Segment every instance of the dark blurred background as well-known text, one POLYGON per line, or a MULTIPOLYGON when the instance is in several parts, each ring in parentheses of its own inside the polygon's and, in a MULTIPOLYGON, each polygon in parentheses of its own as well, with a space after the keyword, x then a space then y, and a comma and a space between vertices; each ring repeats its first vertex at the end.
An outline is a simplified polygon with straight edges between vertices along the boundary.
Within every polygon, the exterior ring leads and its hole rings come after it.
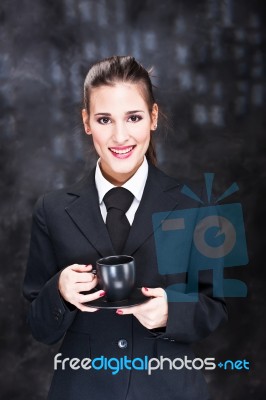
POLYGON ((247 359, 250 363, 250 371, 217 369, 206 374, 214 400, 266 399, 265 369, 265 266, 264 262, 266 213, 264 204, 266 195, 265 128, 265 0, 166 0, 162 1, 140 0, 129 1, 119 0, 0 0, 0 52, 1 218, 0 222, 1 252, 0 310, 1 314, 1 344, 0 399, 5 400, 45 400, 53 368, 53 358, 58 346, 49 347, 33 341, 26 323, 27 304, 20 293, 27 260, 32 210, 37 197, 44 192, 62 187, 76 181, 94 165, 95 159, 90 143, 83 133, 80 115, 82 104, 82 86, 86 73, 93 62, 107 56, 132 54, 146 67, 153 67, 153 79, 159 104, 167 115, 170 128, 166 137, 162 122, 156 136, 159 165, 166 172, 183 180, 200 180, 205 172, 215 172, 215 188, 221 193, 236 180, 240 189, 238 197, 243 206, 250 263, 246 266, 230 269, 231 276, 245 281, 248 287, 248 297, 243 299, 228 299, 229 322, 208 338, 194 346, 197 354, 204 357, 214 357, 222 361, 228 359, 247 359))

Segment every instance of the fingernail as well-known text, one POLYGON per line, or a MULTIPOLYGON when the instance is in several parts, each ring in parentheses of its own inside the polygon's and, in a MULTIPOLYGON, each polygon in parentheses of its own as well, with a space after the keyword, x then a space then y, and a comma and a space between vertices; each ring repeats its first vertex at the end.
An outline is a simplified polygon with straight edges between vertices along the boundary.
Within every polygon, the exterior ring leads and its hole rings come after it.
POLYGON ((86 265, 84 266, 86 267, 90 267, 92 265, 90 264, 86 265))
POLYGON ((124 314, 122 313, 124 312, 120 309, 117 309, 116 313, 120 315, 124 314))
POLYGON ((145 289, 143 290, 148 291, 148 288, 146 287, 143 288, 145 289))
POLYGON ((101 297, 105 295, 106 293, 104 291, 100 293, 99 296, 101 297))

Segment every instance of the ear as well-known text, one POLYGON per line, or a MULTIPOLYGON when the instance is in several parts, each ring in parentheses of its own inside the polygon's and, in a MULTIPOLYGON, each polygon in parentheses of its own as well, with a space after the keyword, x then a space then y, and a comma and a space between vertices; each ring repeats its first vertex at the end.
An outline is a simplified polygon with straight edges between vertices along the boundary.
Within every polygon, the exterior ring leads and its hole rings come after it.
POLYGON ((89 135, 91 134, 89 122, 89 116, 86 110, 87 109, 82 109, 82 116, 84 128, 86 134, 89 135))
POLYGON ((154 103, 152 108, 151 115, 151 128, 149 128, 153 131, 155 131, 157 129, 158 117, 158 113, 159 111, 157 103, 154 103))

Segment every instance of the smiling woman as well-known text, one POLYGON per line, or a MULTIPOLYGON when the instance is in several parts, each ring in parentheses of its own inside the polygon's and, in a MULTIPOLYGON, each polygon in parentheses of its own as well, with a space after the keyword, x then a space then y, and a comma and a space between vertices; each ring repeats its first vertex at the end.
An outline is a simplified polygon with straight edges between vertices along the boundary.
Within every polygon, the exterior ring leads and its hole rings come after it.
POLYGON ((135 173, 142 163, 150 143, 151 132, 157 124, 158 114, 158 107, 156 103, 153 103, 151 113, 142 94, 140 85, 136 83, 115 82, 112 86, 101 86, 90 90, 86 95, 91 97, 89 101, 90 106, 90 110, 83 109, 83 119, 86 133, 92 136, 94 145, 97 152, 100 157, 100 167, 103 174, 109 181, 115 185, 122 185, 135 173))
MULTIPOLYGON (((176 273, 164 275, 159 273, 156 244, 152 219, 154 214, 165 212, 169 215, 174 210, 201 206, 196 201, 187 199, 180 191, 180 184, 155 167, 155 154, 152 142, 152 135, 157 126, 159 108, 154 98, 149 73, 132 57, 115 56, 97 63, 89 70, 84 87, 84 107, 82 117, 86 134, 91 135, 99 160, 90 175, 68 188, 46 194, 39 199, 34 212, 29 259, 24 284, 24 295, 30 301, 29 320, 33 336, 43 343, 52 344, 64 337, 60 352, 64 360, 91 359, 163 359, 195 359, 189 344, 209 335, 227 317, 223 299, 212 297, 212 276, 208 271, 189 287, 199 287, 198 300, 192 301, 191 293, 182 291, 182 301, 175 302, 167 298, 167 287, 177 290, 186 285, 174 285, 181 280, 177 264, 176 273), (132 292, 138 292, 138 302, 131 296, 114 306, 98 284, 98 276, 94 274, 93 267, 98 259, 120 254, 133 256, 135 261, 135 286, 132 292)), ((118 400, 137 400, 141 399, 166 400, 206 400, 210 398, 200 369, 157 369, 151 376, 144 370, 125 368, 114 376, 106 368, 99 370, 74 369, 67 365, 64 369, 56 369, 48 396, 48 400, 99 400, 110 398, 118 400)), ((190 253, 192 237, 187 242, 175 243, 185 248, 182 263, 182 271, 196 279, 190 253)), ((193 219, 191 229, 192 233, 196 223, 193 219)), ((161 229, 162 220, 156 229, 161 229)))

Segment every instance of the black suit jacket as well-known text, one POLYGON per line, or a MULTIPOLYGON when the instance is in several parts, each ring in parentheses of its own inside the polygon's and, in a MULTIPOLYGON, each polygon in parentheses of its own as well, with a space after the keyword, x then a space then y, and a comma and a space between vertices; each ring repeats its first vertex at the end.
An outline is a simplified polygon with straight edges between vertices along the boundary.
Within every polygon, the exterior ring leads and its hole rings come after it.
MULTIPOLYGON (((40 198, 34 211, 30 251, 27 270, 24 283, 24 295, 30 301, 29 320, 33 336, 39 341, 51 345, 64 337, 60 350, 63 358, 94 358, 102 356, 109 358, 126 356, 130 359, 149 357, 189 358, 193 360, 194 356, 189 344, 204 337, 219 326, 226 317, 226 312, 223 300, 212 298, 212 276, 209 271, 201 275, 199 301, 191 302, 168 302, 169 310, 167 326, 161 329, 149 330, 142 326, 135 317, 130 315, 120 316, 111 310, 99 310, 94 313, 81 312, 72 307, 68 307, 61 297, 58 288, 58 281, 61 270, 74 263, 93 264, 101 257, 115 254, 100 212, 93 170, 90 176, 69 188, 50 193, 40 198), (121 349, 118 344, 121 339, 126 339, 127 346, 121 349)), ((205 383, 201 371, 185 369, 169 370, 166 364, 164 370, 157 370, 150 375, 145 371, 124 369, 113 375, 111 370, 74 370, 66 365, 64 370, 59 366, 54 375, 48 398, 52 400, 94 400, 110 398, 118 400, 158 399, 207 400, 208 396, 205 383)), ((152 213, 195 207, 195 202, 182 195, 179 183, 149 164, 149 173, 141 202, 135 216, 123 254, 135 256, 137 268, 137 286, 165 287, 185 280, 185 274, 163 275, 158 273, 152 213)), ((186 263, 189 269, 189 258, 186 263)))

